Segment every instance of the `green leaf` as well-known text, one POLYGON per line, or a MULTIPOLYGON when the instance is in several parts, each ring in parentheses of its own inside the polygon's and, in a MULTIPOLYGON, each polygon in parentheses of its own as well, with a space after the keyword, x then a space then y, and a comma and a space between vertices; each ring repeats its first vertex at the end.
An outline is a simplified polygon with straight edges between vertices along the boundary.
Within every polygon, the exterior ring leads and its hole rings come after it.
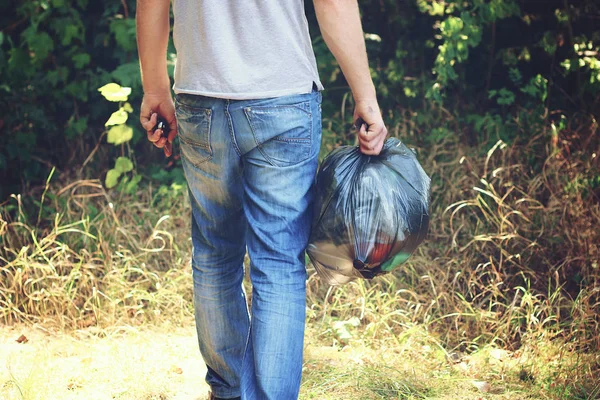
POLYGON ((56 87, 59 83, 61 83, 65 82, 68 75, 69 71, 67 67, 57 67, 57 68, 47 72, 45 79, 52 87, 56 87))
POLYGON ((115 125, 108 131, 108 135, 107 139, 108 143, 112 143, 118 145, 124 143, 132 139, 133 133, 133 129, 126 125, 115 125))
POLYGON ((52 29, 56 32, 56 37, 60 42, 64 47, 70 45, 73 41, 73 39, 77 39, 83 37, 83 27, 78 24, 74 23, 72 18, 66 17, 68 18, 56 18, 52 20, 51 25, 52 29))
POLYGON ((123 105, 122 109, 128 113, 132 113, 133 111, 133 109, 130 103, 129 104, 128 102, 123 105))
POLYGON ((152 179, 154 179, 162 183, 166 183, 168 182, 170 177, 169 173, 165 170, 163 169, 161 169, 155 172, 151 175, 152 179))
POLYGON ((76 69, 81 69, 86 66, 90 63, 90 55, 86 53, 81 53, 73 56, 72 59, 74 65, 76 69))
POLYGON ((125 173, 131 171, 133 168, 133 164, 131 160, 125 157, 119 157, 116 161, 114 169, 120 172, 121 173, 125 173))
POLYGON ((114 34, 115 39, 117 43, 123 50, 128 51, 134 51, 136 48, 136 30, 135 19, 131 18, 125 19, 116 19, 112 20, 109 27, 110 31, 114 34))
POLYGON ((115 83, 110 83, 105 85, 98 89, 105 98, 109 101, 117 102, 122 101, 127 101, 128 97, 131 93, 131 88, 127 87, 122 87, 115 83))
POLYGON ((138 186, 138 185, 142 178, 142 175, 135 175, 132 179, 132 180, 128 182, 125 186, 125 192, 129 194, 130 194, 134 193, 138 186))
POLYGON ((29 47, 34 54, 36 59, 41 60, 45 60, 54 48, 54 42, 50 36, 46 32, 42 32, 42 33, 35 35, 29 43, 29 47))
POLYGON ((505 88, 501 88, 498 93, 499 97, 498 96, 497 103, 500 105, 509 105, 513 104, 515 100, 515 96, 514 93, 509 90, 505 88))
POLYGON ((116 186, 118 182, 119 177, 121 176, 121 172, 115 169, 110 169, 107 173, 105 180, 105 186, 110 189, 116 186))
POLYGON ((76 120, 73 115, 69 120, 65 130, 65 134, 67 138, 72 138, 77 135, 81 136, 85 131, 88 127, 88 117, 81 117, 76 120))
POLYGON ((8 51, 9 55, 8 65, 9 69, 9 72, 14 74, 17 76, 23 75, 28 76, 32 75, 35 71, 34 67, 31 62, 30 54, 26 50, 19 48, 13 48, 8 51))
POLYGON ((34 55, 35 59, 40 60, 45 60, 48 56, 50 52, 54 49, 54 42, 48 33, 44 32, 39 33, 29 30, 32 28, 28 28, 26 34, 24 31, 24 35, 31 51, 34 55))
POLYGON ((74 80, 69 82, 65 88, 65 92, 68 93, 74 97, 79 99, 83 101, 87 101, 88 89, 87 91, 88 86, 88 82, 84 80, 74 80))
POLYGON ((121 108, 117 111, 113 112, 110 118, 106 121, 105 126, 119 125, 123 124, 127 121, 128 117, 129 114, 126 112, 124 108, 121 108))
POLYGON ((509 77, 514 84, 518 86, 521 85, 522 81, 522 74, 521 74, 519 69, 514 67, 509 69, 508 73, 509 77))
POLYGON ((131 62, 129 63, 121 64, 113 71, 111 73, 112 78, 117 82, 123 85, 128 86, 136 87, 136 88, 141 86, 141 80, 140 67, 139 62, 131 62))

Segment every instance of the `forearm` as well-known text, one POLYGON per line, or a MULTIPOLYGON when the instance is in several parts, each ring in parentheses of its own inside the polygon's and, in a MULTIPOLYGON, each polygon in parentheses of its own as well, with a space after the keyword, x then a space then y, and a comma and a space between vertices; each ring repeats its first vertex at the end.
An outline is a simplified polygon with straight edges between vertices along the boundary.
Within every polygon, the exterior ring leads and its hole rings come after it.
POLYGON ((169 14, 170 0, 137 0, 136 19, 136 27, 138 48, 143 88, 145 93, 158 93, 170 90, 170 82, 167 70, 167 50, 170 27, 169 14))
POLYGON ((370 74, 363 31, 357 1, 353 0, 314 0, 315 10, 322 35, 328 47, 336 59, 351 89, 356 101, 375 98, 375 89, 370 74))

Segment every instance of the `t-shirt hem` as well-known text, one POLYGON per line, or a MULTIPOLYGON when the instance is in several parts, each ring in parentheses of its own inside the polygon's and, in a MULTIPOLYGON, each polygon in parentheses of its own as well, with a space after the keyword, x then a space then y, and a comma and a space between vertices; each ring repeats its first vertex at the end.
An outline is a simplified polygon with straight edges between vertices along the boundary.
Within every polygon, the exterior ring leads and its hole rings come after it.
MULTIPOLYGON (((186 94, 197 95, 216 98, 236 100, 244 100, 268 98, 308 93, 312 91, 312 81, 308 87, 305 86, 301 88, 295 88, 283 90, 262 92, 240 93, 232 93, 214 92, 181 88, 174 85, 173 89, 176 94, 186 94)), ((319 91, 324 90, 323 84, 319 81, 316 81, 317 87, 319 91)))

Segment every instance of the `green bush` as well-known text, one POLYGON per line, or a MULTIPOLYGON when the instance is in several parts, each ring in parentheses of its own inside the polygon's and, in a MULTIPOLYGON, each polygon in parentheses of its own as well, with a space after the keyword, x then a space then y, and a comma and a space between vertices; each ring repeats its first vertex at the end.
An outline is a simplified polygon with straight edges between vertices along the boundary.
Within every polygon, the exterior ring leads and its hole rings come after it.
MULTIPOLYGON (((595 22, 600 15, 600 4, 591 0, 572 3, 559 1, 537 2, 530 1, 478 0, 459 1, 420 0, 401 2, 394 0, 366 0, 360 2, 372 71, 382 106, 390 126, 402 126, 405 137, 416 133, 427 142, 441 140, 440 131, 472 144, 484 142, 491 138, 511 141, 517 128, 514 122, 525 111, 536 110, 537 122, 548 125, 576 112, 599 115, 600 97, 600 29, 595 22)), ((340 134, 350 129, 351 112, 339 111, 348 90, 325 46, 317 38, 316 47, 320 70, 328 88, 326 109, 334 132, 332 142, 338 142, 340 134)))
POLYGON ((135 1, 33 0, 3 2, 0 6, 0 96, 0 106, 3 110, 0 124, 4 133, 0 151, 0 199, 21 191, 21 184, 37 183, 46 177, 50 165, 56 165, 60 170, 71 168, 72 164, 82 162, 91 151, 100 137, 106 118, 112 112, 111 105, 104 100, 97 89, 106 83, 115 81, 134 88, 135 98, 133 105, 140 96, 139 68, 135 48, 135 1))
MULTIPOLYGON (((395 0, 365 0, 360 2, 372 74, 391 133, 420 146, 450 138, 473 145, 499 139, 511 144, 515 140, 526 142, 531 138, 515 133, 542 128, 549 131, 549 140, 555 140, 550 127, 559 125, 574 113, 594 115, 597 121, 600 102, 600 30, 595 22, 600 15, 600 6, 595 0, 584 0, 574 3, 555 0, 540 2, 517 0, 470 0, 466 1, 418 0, 399 2, 395 0)), ((0 123, 4 138, 0 147, 0 199, 24 190, 27 185, 43 183, 53 165, 59 173, 82 163, 98 144, 107 118, 114 111, 96 90, 111 81, 133 89, 129 100, 135 116, 142 95, 135 41, 135 1, 41 0, 22 1, 10 0, 0 5, 0 105, 3 111, 0 123)), ((321 75, 326 87, 324 107, 324 154, 339 144, 353 142, 351 98, 343 76, 320 36, 311 3, 306 3, 321 75)), ((129 145, 136 156, 136 173, 151 168, 160 155, 144 141, 140 125, 132 122, 133 134, 129 145)), ((103 139, 88 174, 103 179, 122 152, 103 139)), ((171 45, 169 52, 171 69, 175 51, 171 45)))

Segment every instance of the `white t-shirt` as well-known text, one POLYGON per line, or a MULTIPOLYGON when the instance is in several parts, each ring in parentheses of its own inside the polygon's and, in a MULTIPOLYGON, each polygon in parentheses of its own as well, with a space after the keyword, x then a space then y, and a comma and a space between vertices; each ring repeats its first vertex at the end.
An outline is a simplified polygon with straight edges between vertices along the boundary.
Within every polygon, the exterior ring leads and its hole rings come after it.
POLYGON ((188 93, 220 98, 237 99, 253 99, 273 97, 311 92, 314 82, 319 90, 324 89, 319 78, 304 8, 304 0, 173 0, 174 20, 174 42, 177 53, 174 89, 175 93, 188 93))

